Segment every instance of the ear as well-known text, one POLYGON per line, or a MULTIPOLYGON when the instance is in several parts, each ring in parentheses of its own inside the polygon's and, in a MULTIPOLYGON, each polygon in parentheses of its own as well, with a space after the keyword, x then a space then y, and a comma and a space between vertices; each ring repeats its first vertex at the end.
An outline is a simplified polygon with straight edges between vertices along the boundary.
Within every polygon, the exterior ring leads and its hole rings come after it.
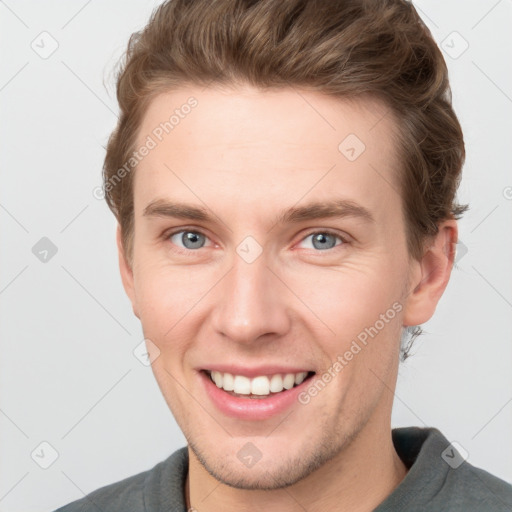
POLYGON ((430 242, 425 251, 421 261, 415 260, 411 267, 410 282, 404 308, 403 321, 403 326, 416 326, 424 323, 432 317, 439 301, 448 283, 453 266, 458 235, 457 223, 455 219, 450 219, 440 223, 438 232, 430 242))
POLYGON ((118 257, 121 277, 124 289, 131 302, 133 311, 136 317, 140 318, 137 308, 136 303, 134 283, 133 272, 132 268, 129 263, 123 246, 121 234, 121 228, 118 223, 116 233, 116 237, 118 252, 118 257))

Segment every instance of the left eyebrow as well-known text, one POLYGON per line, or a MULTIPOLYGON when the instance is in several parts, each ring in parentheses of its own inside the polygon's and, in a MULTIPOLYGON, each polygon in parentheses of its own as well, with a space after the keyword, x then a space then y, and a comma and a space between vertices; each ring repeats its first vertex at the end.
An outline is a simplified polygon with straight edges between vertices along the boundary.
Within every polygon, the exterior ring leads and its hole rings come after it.
MULTIPOLYGON (((375 223, 375 218, 371 211, 365 207, 351 200, 345 199, 336 199, 328 201, 320 201, 312 202, 300 207, 291 207, 280 212, 276 217, 275 224, 294 224, 310 220, 326 218, 342 218, 349 217, 358 218, 368 223, 375 223)), ((143 211, 143 216, 152 216, 177 218, 214 223, 214 220, 207 210, 192 204, 157 199, 148 204, 143 211)))
POLYGON ((345 199, 338 199, 329 201, 313 202, 300 207, 292 207, 280 213, 276 219, 276 223, 280 224, 291 223, 296 223, 308 220, 327 218, 337 218, 352 217, 361 219, 368 223, 375 223, 375 218, 370 210, 363 206, 351 200, 345 199))

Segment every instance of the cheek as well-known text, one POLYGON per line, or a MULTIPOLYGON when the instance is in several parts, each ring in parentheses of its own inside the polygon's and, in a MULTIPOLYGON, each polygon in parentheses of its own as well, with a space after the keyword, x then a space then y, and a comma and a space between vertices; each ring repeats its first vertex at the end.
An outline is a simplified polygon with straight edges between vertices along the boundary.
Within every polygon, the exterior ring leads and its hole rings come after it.
POLYGON ((325 368, 321 378, 332 379, 333 385, 328 388, 339 400, 332 400, 332 407, 346 415, 360 416, 369 403, 375 404, 386 388, 385 382, 392 386, 393 373, 398 360, 399 343, 402 321, 401 288, 394 278, 389 264, 374 265, 368 264, 336 272, 325 270, 296 280, 299 295, 308 308, 300 308, 304 313, 302 319, 308 318, 306 329, 316 332, 317 347, 324 355, 325 368))
MULTIPOLYGON (((342 394, 356 397, 355 402, 373 400, 383 386, 377 376, 387 382, 398 357, 399 343, 401 328, 401 317, 400 288, 391 276, 391 272, 385 272, 385 265, 375 266, 369 264, 337 272, 326 271, 302 280, 301 297, 315 315, 307 311, 302 318, 310 318, 307 328, 311 331, 315 330, 320 350, 325 354, 325 366, 336 374, 335 383, 332 389, 342 394), (337 362, 337 368, 332 367, 337 362)), ((347 406, 346 401, 340 401, 339 408, 347 406)))
POLYGON ((156 363, 165 362, 176 370, 194 351, 199 331, 203 329, 213 308, 222 298, 216 285, 227 272, 226 268, 215 267, 207 268, 200 265, 171 265, 164 259, 152 259, 148 257, 145 261, 141 258, 135 282, 137 301, 141 322, 145 337, 150 339, 159 349, 162 356, 156 363))
MULTIPOLYGON (((367 328, 375 325, 381 314, 385 314, 399 298, 400 287, 395 278, 397 263, 381 250, 370 255, 347 258, 339 267, 308 264, 276 269, 285 286, 277 280, 275 284, 278 289, 272 292, 283 309, 296 316, 296 328, 304 327, 317 336, 327 354, 338 354, 367 328)), ((185 352, 186 339, 191 341, 216 304, 223 300, 216 285, 226 272, 224 268, 205 268, 200 265, 171 266, 161 261, 152 261, 148 257, 145 262, 137 266, 135 288, 138 307, 145 337, 150 339, 163 351, 176 353, 185 352)), ((387 322, 384 331, 389 332, 387 322)))
POLYGON ((158 344, 161 350, 165 350, 167 346, 171 345, 175 346, 175 340, 181 339, 179 335, 187 324, 187 316, 193 313, 194 307, 206 294, 211 286, 198 276, 192 267, 187 268, 173 269, 163 266, 152 266, 148 265, 139 268, 136 284, 137 303, 139 308, 140 318, 146 336, 158 344))
MULTIPOLYGON (((395 273, 390 266, 383 258, 377 257, 353 265, 349 263, 340 268, 318 268, 293 276, 289 274, 287 278, 296 294, 307 308, 300 308, 317 322, 321 321, 327 329, 339 339, 346 339, 357 335, 359 331, 375 323, 381 315, 386 313, 400 297, 400 285, 394 278, 395 273)), ((397 306, 387 315, 395 317, 397 306)))

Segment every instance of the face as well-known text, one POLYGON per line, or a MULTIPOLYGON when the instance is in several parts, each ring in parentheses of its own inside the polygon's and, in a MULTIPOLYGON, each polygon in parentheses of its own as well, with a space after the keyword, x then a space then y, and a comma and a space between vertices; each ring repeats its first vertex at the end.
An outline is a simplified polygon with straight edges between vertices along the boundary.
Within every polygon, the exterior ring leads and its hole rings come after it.
POLYGON ((247 86, 231 90, 189 88, 162 94, 152 101, 140 128, 137 148, 151 139, 156 143, 138 164, 134 178, 134 242, 132 267, 127 265, 120 248, 123 282, 142 325, 159 387, 189 443, 193 455, 211 475, 230 486, 249 489, 270 489, 296 483, 335 457, 347 455, 354 446, 388 435, 402 327, 426 321, 432 314, 434 298, 420 300, 414 288, 421 279, 421 264, 408 258, 392 133, 395 127, 383 104, 369 98, 349 102, 313 92, 290 89, 263 92, 247 86), (161 125, 180 107, 179 122, 162 134, 161 125), (198 100, 194 108, 182 108, 191 96, 198 100))

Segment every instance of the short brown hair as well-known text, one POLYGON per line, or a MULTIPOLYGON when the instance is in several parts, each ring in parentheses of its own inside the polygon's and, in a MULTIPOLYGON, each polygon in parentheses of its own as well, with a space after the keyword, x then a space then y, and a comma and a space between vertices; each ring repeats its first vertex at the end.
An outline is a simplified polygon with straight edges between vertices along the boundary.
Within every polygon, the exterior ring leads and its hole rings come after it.
POLYGON ((120 169, 130 161, 142 119, 150 101, 159 93, 192 84, 202 85, 247 83, 261 88, 295 86, 307 88, 337 97, 353 98, 367 93, 383 100, 398 121, 398 152, 401 165, 399 173, 409 256, 421 259, 426 238, 437 233, 439 221, 449 218, 459 219, 469 206, 454 202, 465 157, 462 129, 451 105, 451 95, 446 64, 436 42, 410 2, 406 0, 168 0, 156 8, 145 28, 131 35, 117 78, 117 97, 120 109, 119 123, 109 139, 103 170, 103 183, 107 202, 121 226, 123 245, 130 262, 133 250, 133 172, 127 172, 117 184, 120 169))
POLYGON ((146 27, 132 35, 117 77, 117 97, 120 108, 119 122, 108 142, 103 171, 106 200, 121 226, 123 245, 130 262, 133 249, 133 172, 126 172, 126 164, 130 161, 143 117, 149 103, 157 94, 190 84, 203 85, 230 85, 246 83, 260 88, 298 86, 342 98, 354 98, 365 93, 383 100, 397 122, 397 149, 400 165, 398 169, 409 256, 418 259, 423 255, 425 239, 437 233, 439 222, 449 218, 459 219, 469 206, 454 202, 465 157, 463 133, 452 107, 447 67, 440 50, 410 1, 404 0, 168 0, 155 9, 146 27), (123 167, 123 180, 117 179, 123 167))

